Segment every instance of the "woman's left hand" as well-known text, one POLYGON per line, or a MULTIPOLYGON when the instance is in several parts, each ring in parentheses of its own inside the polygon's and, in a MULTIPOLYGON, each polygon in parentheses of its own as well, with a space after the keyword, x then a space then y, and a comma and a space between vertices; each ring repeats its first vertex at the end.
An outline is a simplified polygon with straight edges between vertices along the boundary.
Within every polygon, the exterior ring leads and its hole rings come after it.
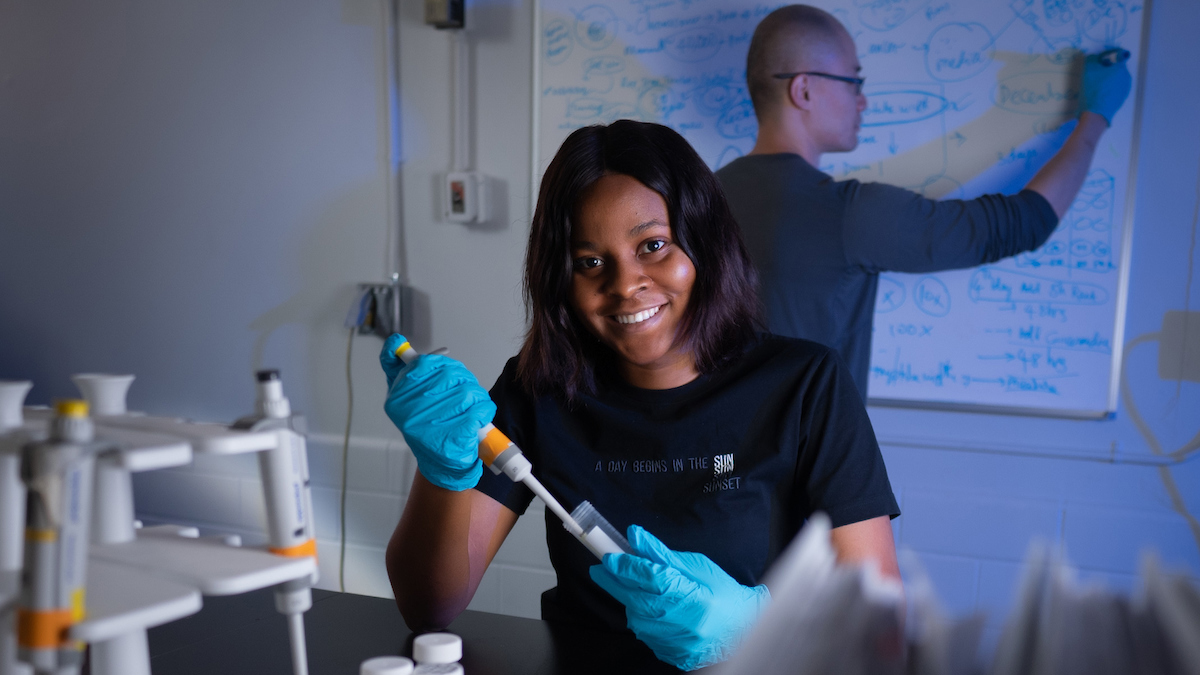
POLYGON ((704 554, 673 551, 639 526, 633 525, 628 528, 628 540, 638 554, 606 554, 601 564, 590 567, 590 577, 626 607, 628 625, 638 638, 649 646, 658 658, 683 670, 692 670, 721 662, 728 658, 765 607, 770 597, 766 586, 747 587, 739 584, 704 554))

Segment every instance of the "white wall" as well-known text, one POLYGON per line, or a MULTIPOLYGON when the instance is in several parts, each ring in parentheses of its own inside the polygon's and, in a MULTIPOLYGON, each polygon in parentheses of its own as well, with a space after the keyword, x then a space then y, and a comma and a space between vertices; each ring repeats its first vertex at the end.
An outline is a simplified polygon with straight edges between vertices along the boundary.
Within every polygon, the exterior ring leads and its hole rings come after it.
MULTIPOLYGON (((341 436, 347 413, 345 313, 356 282, 385 279, 389 241, 385 24, 380 0, 217 0, 159 3, 130 0, 63 6, 29 0, 0 4, 0 377, 34 379, 33 402, 74 393, 67 375, 86 370, 134 372, 131 407, 157 413, 226 421, 251 411, 253 369, 278 366, 295 407, 308 412, 324 584, 336 582, 341 436)), ((1121 455, 1147 455, 1147 444, 1123 408, 1113 422, 1080 422, 877 409, 871 411, 905 515, 894 523, 900 542, 917 550, 952 610, 989 609, 993 639, 1031 535, 1065 543, 1087 574, 1127 588, 1133 583, 1139 549, 1153 545, 1172 564, 1200 576, 1200 540, 1165 486, 1169 477, 1190 514, 1200 513, 1200 460, 1169 469, 1057 457, 1116 448, 1121 455), (1013 448, 1050 457, 1005 454, 1013 448)), ((406 272, 421 296, 420 346, 447 346, 489 385, 519 343, 524 320, 518 288, 528 213, 530 7, 512 2, 473 3, 470 13, 476 166, 499 181, 497 217, 487 227, 467 228, 438 221, 436 177, 450 165, 450 45, 446 34, 423 26, 414 1, 402 3, 400 96, 404 234, 406 272)), ((1200 130, 1190 118, 1200 101, 1190 63, 1200 7, 1188 0, 1156 0, 1152 14, 1127 333, 1131 337, 1158 330, 1164 311, 1200 305, 1194 239, 1200 130)), ((387 595, 381 551, 400 512, 414 467, 402 441, 380 410, 383 388, 375 359, 379 340, 356 337, 352 362, 355 400, 347 517, 347 589, 387 595)), ((200 460, 192 467, 138 478, 141 515, 254 536, 261 531, 261 505, 253 460, 200 460)), ((488 574, 473 607, 537 617, 537 593, 555 583, 544 548, 540 510, 523 519, 488 574)), ((1200 384, 1159 380, 1152 345, 1130 354, 1130 388, 1163 446, 1179 447, 1200 429, 1200 384)))

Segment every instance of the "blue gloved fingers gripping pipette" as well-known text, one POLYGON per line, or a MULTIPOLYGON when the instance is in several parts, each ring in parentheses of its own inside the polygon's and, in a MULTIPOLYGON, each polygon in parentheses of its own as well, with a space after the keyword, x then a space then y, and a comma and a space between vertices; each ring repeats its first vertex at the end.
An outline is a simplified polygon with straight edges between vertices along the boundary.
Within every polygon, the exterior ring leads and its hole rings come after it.
POLYGON ((406 338, 402 335, 394 333, 386 338, 379 357, 381 367, 385 375, 388 389, 390 390, 396 377, 407 364, 397 356, 397 352, 401 345, 408 344, 406 338))
POLYGON ((635 555, 605 555, 601 565, 592 566, 589 571, 591 578, 626 607, 628 627, 662 660, 684 670, 691 670, 727 660, 771 598, 766 586, 747 587, 740 584, 704 554, 673 551, 643 529, 633 524, 627 532, 635 555))
POLYGON ((462 363, 444 356, 431 355, 411 363, 400 360, 404 365, 397 369, 383 407, 386 414, 403 434, 418 463, 421 474, 433 485, 452 491, 462 491, 476 486, 482 471, 477 446, 477 432, 495 416, 496 408, 487 393, 462 363))
POLYGON ((1126 63, 1130 56, 1130 51, 1114 47, 1086 57, 1084 63, 1083 79, 1080 94, 1080 112, 1088 111, 1102 116, 1111 127, 1113 117, 1126 100, 1132 86, 1132 78, 1126 63))
MULTIPOLYGON (((439 421, 443 424, 465 423, 475 430, 475 445, 470 449, 461 447, 462 455, 471 454, 476 466, 481 462, 497 475, 503 474, 515 482, 524 483, 563 523, 565 528, 599 558, 608 553, 633 551, 624 537, 616 530, 585 500, 570 514, 562 506, 532 474, 532 465, 517 446, 490 422, 497 411, 488 396, 487 402, 491 407, 485 418, 479 415, 487 409, 474 403, 466 409, 465 416, 449 414, 439 421)), ((402 335, 394 334, 386 340, 380 359, 386 373, 395 373, 389 375, 389 384, 394 383, 404 369, 419 360, 420 355, 402 335)), ((390 390, 385 409, 408 439, 409 433, 397 418, 404 419, 406 414, 392 400, 394 392, 390 390)), ((444 361, 454 363, 470 376, 464 365, 445 357, 444 361)), ((439 396, 453 392, 453 386, 438 390, 439 396)), ((432 479, 425 471, 420 454, 417 462, 427 479, 432 479)), ((471 375, 469 388, 482 390, 471 375)), ((478 473, 471 482, 464 489, 475 486, 478 480, 478 473)), ((417 429, 412 428, 413 437, 423 435, 417 429)), ((436 449, 428 448, 429 454, 438 455, 436 449)), ((431 389, 429 396, 436 399, 431 389)))

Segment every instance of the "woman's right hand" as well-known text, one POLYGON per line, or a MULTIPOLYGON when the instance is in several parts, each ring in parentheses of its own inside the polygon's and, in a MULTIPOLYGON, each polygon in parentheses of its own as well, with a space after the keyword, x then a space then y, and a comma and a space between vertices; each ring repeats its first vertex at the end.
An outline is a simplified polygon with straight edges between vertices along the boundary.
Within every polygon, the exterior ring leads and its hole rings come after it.
POLYGON ((389 390, 384 406, 385 413, 403 434, 417 460, 420 473, 431 483, 446 490, 461 491, 475 487, 483 470, 478 456, 478 431, 495 418, 496 406, 474 376, 461 362, 442 355, 424 354, 407 366, 394 355, 395 349, 405 341, 403 337, 395 334, 386 339, 380 360, 389 381, 389 390))

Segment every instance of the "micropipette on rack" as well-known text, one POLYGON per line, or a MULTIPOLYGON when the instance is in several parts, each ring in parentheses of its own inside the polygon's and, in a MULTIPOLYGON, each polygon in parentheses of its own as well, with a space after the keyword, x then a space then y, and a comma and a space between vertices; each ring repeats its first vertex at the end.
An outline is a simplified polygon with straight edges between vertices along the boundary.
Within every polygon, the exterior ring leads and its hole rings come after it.
MULTIPOLYGON (((317 553, 310 481, 302 417, 292 414, 289 400, 284 394, 278 370, 269 369, 256 372, 257 393, 255 414, 237 420, 231 427, 248 431, 274 431, 277 437, 276 446, 259 454, 259 466, 263 484, 268 535, 268 550, 273 554, 285 557, 316 557, 317 553)), ((285 582, 275 587, 275 608, 287 617, 294 675, 308 675, 308 664, 303 614, 313 606, 311 588, 317 579, 315 573, 311 576, 285 582)))
POLYGON ((57 401, 48 439, 26 444, 23 448, 21 472, 28 496, 27 502, 23 574, 17 612, 17 637, 19 658, 39 674, 69 675, 80 673, 84 660, 84 644, 70 637, 70 629, 86 617, 86 585, 93 482, 97 444, 93 442, 94 427, 85 400, 62 400, 57 401))
MULTIPOLYGON (((517 445, 491 423, 479 430, 478 454, 483 463, 496 475, 504 474, 514 482, 523 483, 563 522, 565 528, 600 559, 606 553, 633 553, 632 549, 625 538, 588 502, 584 501, 570 514, 532 474, 532 465, 517 445)), ((406 364, 412 364, 420 355, 407 341, 395 349, 395 356, 406 364)))

